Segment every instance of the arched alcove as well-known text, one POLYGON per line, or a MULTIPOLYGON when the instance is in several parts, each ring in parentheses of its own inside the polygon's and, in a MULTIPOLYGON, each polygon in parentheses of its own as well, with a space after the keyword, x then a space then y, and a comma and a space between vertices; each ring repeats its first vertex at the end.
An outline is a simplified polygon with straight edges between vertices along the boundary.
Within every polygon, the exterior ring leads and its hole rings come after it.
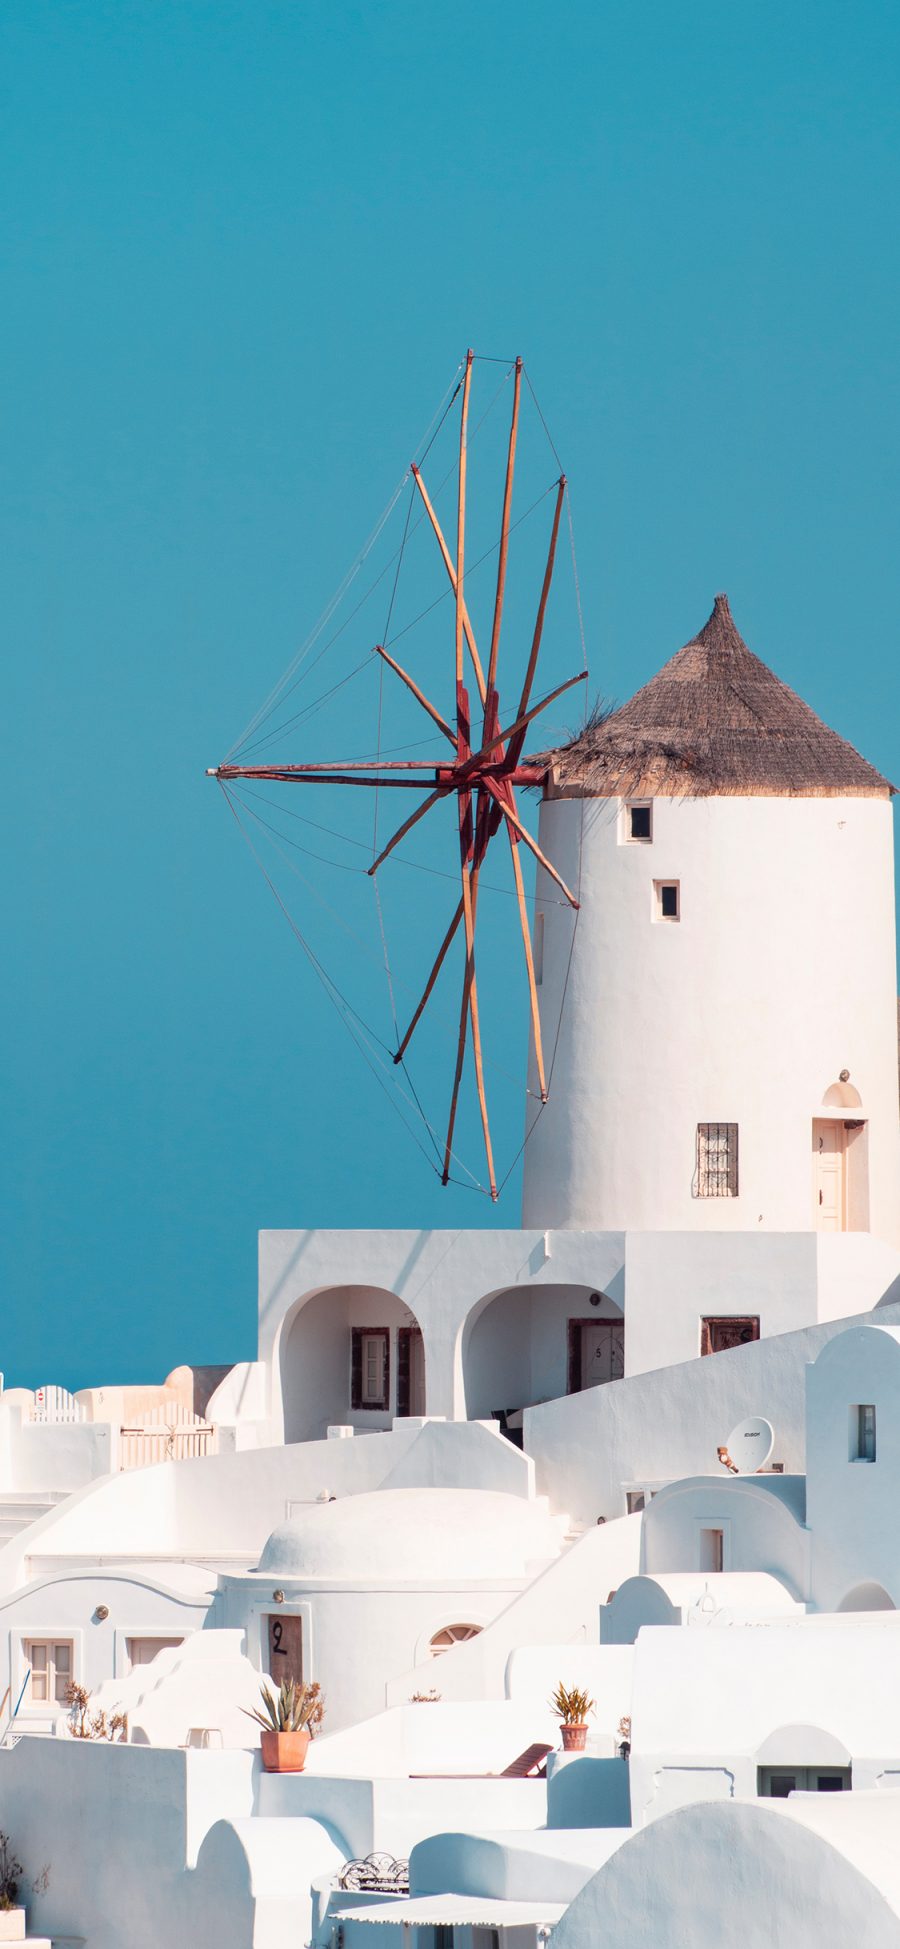
POLYGON ((475 1420, 514 1414, 528 1406, 622 1376, 624 1369, 624 1320, 622 1308, 607 1291, 580 1285, 527 1282, 485 1296, 471 1311, 462 1333, 462 1358, 467 1417, 475 1420))
POLYGON ((329 1425, 351 1425, 361 1432, 387 1429, 394 1417, 426 1412, 424 1341, 417 1318, 394 1293, 375 1287, 341 1286, 318 1290, 301 1298, 287 1319, 281 1337, 280 1365, 286 1442, 322 1439, 329 1425))
POLYGON ((859 1584, 848 1591, 838 1606, 839 1612, 893 1611, 897 1608, 889 1594, 881 1584, 874 1581, 859 1584))
POLYGON ((837 1108, 849 1110, 858 1110, 862 1108, 862 1099, 860 1093, 851 1082, 839 1079, 828 1087, 824 1093, 822 1101, 824 1108, 837 1108))
POLYGON ((831 1730, 807 1723, 789 1723, 771 1730, 756 1752, 757 1764, 763 1766, 782 1766, 794 1764, 840 1768, 849 1768, 852 1764, 850 1752, 831 1730))

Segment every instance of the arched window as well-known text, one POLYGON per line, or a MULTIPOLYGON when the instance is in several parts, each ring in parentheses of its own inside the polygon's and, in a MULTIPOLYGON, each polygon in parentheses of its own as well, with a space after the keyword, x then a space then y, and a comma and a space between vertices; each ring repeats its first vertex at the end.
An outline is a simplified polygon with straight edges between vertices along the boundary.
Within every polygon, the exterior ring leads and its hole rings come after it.
POLYGON ((429 1644, 429 1654, 433 1657, 438 1657, 458 1643, 466 1642, 479 1635, 483 1627, 473 1623, 459 1623, 446 1626, 437 1631, 432 1637, 429 1644))

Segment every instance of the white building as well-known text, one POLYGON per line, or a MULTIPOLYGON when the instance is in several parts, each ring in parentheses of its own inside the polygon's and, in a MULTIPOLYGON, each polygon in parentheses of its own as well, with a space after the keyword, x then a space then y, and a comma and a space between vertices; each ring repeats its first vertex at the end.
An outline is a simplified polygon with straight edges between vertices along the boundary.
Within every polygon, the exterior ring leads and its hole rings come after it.
POLYGON ((544 876, 539 914, 542 1030, 551 1047, 560 1024, 551 1100, 537 1119, 525 1155, 524 1224, 534 1226, 758 1232, 867 1231, 895 1244, 900 1241, 896 994, 891 785, 774 676, 743 642, 721 595, 705 627, 629 703, 553 756, 541 810, 540 844, 582 899, 577 921, 544 876))
POLYGON ((749 653, 720 597, 706 627, 628 705, 549 758, 541 842, 581 895, 577 922, 541 880, 535 943, 545 1041, 557 1047, 552 1095, 526 1147, 524 1228, 481 1233, 287 1231, 260 1235, 258 1359, 226 1371, 177 1369, 160 1389, 0 1394, 0 1685, 9 1688, 0 1742, 0 1825, 23 1858, 31 1927, 102 1949, 150 1949, 169 1937, 209 1949, 392 1949, 575 1949, 833 1942, 861 1932, 880 1949, 900 1949, 900 1887, 894 1863, 900 1735, 893 1674, 900 1649, 900 1172, 890 785, 749 653), (323 1685, 328 1716, 301 1775, 264 1774, 249 1708, 265 1673, 323 1685), (52 1738, 69 1677, 130 1718, 127 1744, 52 1738), (763 1473, 732 1477, 717 1452, 746 1415, 769 1417, 776 1445, 763 1473), (550 1696, 560 1681, 595 1697, 584 1756, 559 1754, 550 1696))

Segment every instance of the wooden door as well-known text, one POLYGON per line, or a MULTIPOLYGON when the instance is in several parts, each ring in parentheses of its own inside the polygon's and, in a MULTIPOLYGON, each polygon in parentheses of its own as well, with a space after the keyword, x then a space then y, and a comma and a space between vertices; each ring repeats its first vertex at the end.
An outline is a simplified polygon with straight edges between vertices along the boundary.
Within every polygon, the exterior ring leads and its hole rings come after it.
POLYGON ((568 1321, 568 1392, 573 1392, 621 1378, 624 1371, 624 1322, 620 1320, 589 1319, 568 1321))
POLYGON ((839 1232, 845 1229, 846 1219, 845 1155, 846 1135, 842 1122, 817 1118, 813 1125, 814 1205, 814 1220, 816 1228, 828 1232, 839 1232))
POLYGON ((302 1617, 276 1612, 267 1616, 269 1669, 270 1674, 277 1687, 292 1679, 298 1684, 303 1683, 303 1648, 302 1617))
POLYGON ((420 1416, 426 1412, 424 1340, 419 1327, 403 1327, 398 1330, 397 1400, 397 1417, 420 1416))

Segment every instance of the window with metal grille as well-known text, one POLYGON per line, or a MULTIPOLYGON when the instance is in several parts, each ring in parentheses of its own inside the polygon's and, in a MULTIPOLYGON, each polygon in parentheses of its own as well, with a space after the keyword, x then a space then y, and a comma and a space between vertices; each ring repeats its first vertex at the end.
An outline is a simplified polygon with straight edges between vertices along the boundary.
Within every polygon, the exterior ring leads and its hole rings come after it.
POLYGON ((737 1197, 738 1193, 738 1126, 734 1123, 710 1123, 697 1125, 697 1154, 695 1184, 695 1196, 703 1198, 737 1197))

